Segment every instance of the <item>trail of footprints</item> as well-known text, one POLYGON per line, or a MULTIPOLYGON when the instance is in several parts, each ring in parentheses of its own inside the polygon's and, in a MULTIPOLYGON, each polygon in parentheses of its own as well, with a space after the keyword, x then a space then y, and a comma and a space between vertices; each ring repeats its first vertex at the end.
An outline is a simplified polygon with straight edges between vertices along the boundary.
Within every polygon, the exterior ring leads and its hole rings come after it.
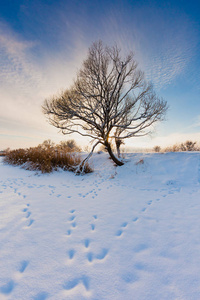
MULTIPOLYGON (((98 254, 94 253, 91 251, 89 251, 92 240, 89 238, 85 238, 82 242, 83 246, 86 251, 86 258, 88 262, 92 262, 95 260, 103 260, 106 256, 108 253, 108 249, 104 248, 102 248, 98 254)), ((75 211, 73 208, 69 213, 70 215, 68 219, 69 223, 70 221, 71 228, 67 230, 66 236, 71 236, 73 229, 77 227, 75 211)), ((93 222, 90 223, 90 231, 92 234, 95 230, 96 226, 95 222, 98 218, 97 215, 93 215, 93 222)), ((75 249, 69 249, 67 252, 68 255, 68 259, 71 260, 73 259, 76 253, 75 249)))
MULTIPOLYGON (((0 293, 7 297, 10 296, 14 289, 18 284, 18 282, 21 278, 28 267, 30 262, 29 260, 22 260, 19 264, 17 268, 14 276, 15 280, 11 278, 1 286, 0 287, 0 293)), ((32 299, 35 300, 43 300, 47 299, 47 293, 45 292, 40 292, 40 293, 35 295, 32 299)), ((0 298, 1 300, 1 296, 0 298)), ((9 299, 11 299, 10 297, 9 299)))
MULTIPOLYGON (((124 232, 125 232, 127 227, 128 227, 129 223, 127 222, 123 222, 120 226, 120 228, 116 231, 115 236, 117 237, 121 237, 124 232)), ((141 210, 141 213, 145 212, 147 210, 148 206, 149 206, 152 204, 152 200, 148 201, 147 204, 148 205, 147 207, 143 207, 141 210)), ((132 219, 132 223, 133 221, 134 223, 138 221, 139 219, 139 217, 135 217, 132 219)))
POLYGON ((26 203, 26 207, 22 210, 25 214, 25 217, 28 221, 27 227, 29 227, 33 224, 34 220, 35 219, 30 218, 31 214, 30 209, 29 211, 30 206, 29 202, 27 205, 26 203))
MULTIPOLYGON (((92 239, 88 237, 87 237, 81 241, 83 251, 83 255, 85 252, 85 258, 89 264, 99 261, 99 262, 104 260, 104 259, 107 255, 109 251, 108 249, 104 248, 100 249, 99 253, 94 253, 91 249, 92 239)), ((78 277, 64 283, 63 287, 65 290, 69 290, 73 289, 80 284, 84 285, 85 290, 88 291, 90 290, 90 279, 87 275, 83 275, 78 277)), ((76 218, 75 209, 72 209, 71 211, 70 209, 68 221, 70 223, 70 227, 67 231, 66 235, 69 237, 73 234, 73 228, 74 230, 77 226, 76 218)), ((89 227, 89 233, 93 235, 95 233, 96 225, 96 221, 98 220, 98 216, 93 214, 92 218, 92 222, 90 222, 89 227)), ((67 251, 68 261, 74 262, 73 261, 73 260, 76 256, 77 252, 74 248, 72 248, 67 251)))
MULTIPOLYGON (((0 290, 1 294, 8 295, 6 296, 10 295, 13 290, 17 284, 17 282, 15 280, 11 279, 9 280, 5 283, 5 284, 0 287, 0 290)), ((29 264, 29 261, 28 260, 24 260, 20 262, 18 267, 16 271, 17 276, 19 279, 19 275, 22 276, 22 275, 25 271, 29 264)))
MULTIPOLYGON (((106 248, 102 248, 96 253, 92 251, 91 250, 92 242, 91 238, 88 237, 82 240, 83 250, 85 253, 85 257, 88 263, 91 264, 98 262, 104 261, 104 260, 107 256, 110 250, 106 248)), ((68 291, 73 289, 77 287, 80 283, 83 285, 86 291, 90 291, 90 279, 88 276, 84 275, 72 279, 64 283, 63 288, 68 291)), ((73 234, 73 230, 77 227, 76 216, 76 211, 77 210, 73 209, 69 212, 68 222, 70 223, 70 227, 65 234, 69 237, 73 234)), ((116 231, 115 236, 118 238, 120 238, 126 230, 128 228, 129 224, 128 222, 123 222, 118 230, 116 231)), ((77 254, 76 250, 73 248, 69 249, 68 249, 67 253, 68 261, 73 262, 77 254)), ((90 225, 90 234, 91 234, 95 233, 96 225, 96 221, 98 220, 98 216, 93 214, 92 221, 89 225, 90 225)), ((135 253, 146 250, 149 247, 145 244, 138 244, 140 245, 136 245, 135 250, 134 248, 135 253)), ((148 206, 152 205, 152 200, 151 200, 147 202, 147 206, 141 209, 141 213, 145 212, 148 206)), ((139 217, 134 217, 132 220, 133 224, 139 220, 139 217)))

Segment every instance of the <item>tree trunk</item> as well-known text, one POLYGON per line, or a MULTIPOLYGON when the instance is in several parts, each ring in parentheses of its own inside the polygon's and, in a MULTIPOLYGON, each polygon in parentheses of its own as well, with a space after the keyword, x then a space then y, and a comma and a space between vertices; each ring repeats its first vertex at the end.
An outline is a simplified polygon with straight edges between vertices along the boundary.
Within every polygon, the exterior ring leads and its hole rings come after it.
POLYGON ((122 157, 121 156, 120 151, 120 144, 116 143, 116 147, 118 158, 122 157))
POLYGON ((120 146, 125 143, 122 141, 123 140, 118 137, 116 137, 115 140, 116 148, 118 156, 119 159, 121 155, 120 150, 120 146))
POLYGON ((106 141, 105 146, 112 160, 119 166, 121 166, 125 164, 117 158, 112 151, 110 144, 107 142, 106 141))

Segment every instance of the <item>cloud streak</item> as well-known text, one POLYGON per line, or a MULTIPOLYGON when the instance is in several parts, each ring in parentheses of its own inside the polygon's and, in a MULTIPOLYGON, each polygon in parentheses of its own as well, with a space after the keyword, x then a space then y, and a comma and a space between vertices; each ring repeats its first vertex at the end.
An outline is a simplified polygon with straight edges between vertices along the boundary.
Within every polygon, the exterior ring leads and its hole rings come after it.
POLYGON ((130 14, 126 8, 117 9, 113 9, 112 13, 108 16, 107 21, 103 24, 108 41, 111 37, 120 46, 127 51, 133 50, 140 67, 145 71, 147 79, 151 81, 158 90, 166 87, 174 83, 172 82, 180 76, 184 76, 188 66, 197 52, 198 36, 195 28, 187 15, 183 14, 173 14, 173 11, 166 11, 162 9, 149 6, 144 7, 135 7, 130 14))

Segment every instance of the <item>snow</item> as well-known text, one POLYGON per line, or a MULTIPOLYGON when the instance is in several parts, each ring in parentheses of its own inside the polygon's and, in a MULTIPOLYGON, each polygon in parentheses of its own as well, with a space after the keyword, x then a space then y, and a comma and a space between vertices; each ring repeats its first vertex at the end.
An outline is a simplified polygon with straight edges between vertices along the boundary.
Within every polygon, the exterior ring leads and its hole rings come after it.
POLYGON ((73 173, 62 171, 44 175, 3 164, 0 159, 0 299, 19 300, 69 299, 116 300, 143 300, 200 299, 200 156, 198 152, 186 153, 127 154, 127 163, 121 167, 115 167, 105 153, 92 155, 94 173, 76 177, 73 173))

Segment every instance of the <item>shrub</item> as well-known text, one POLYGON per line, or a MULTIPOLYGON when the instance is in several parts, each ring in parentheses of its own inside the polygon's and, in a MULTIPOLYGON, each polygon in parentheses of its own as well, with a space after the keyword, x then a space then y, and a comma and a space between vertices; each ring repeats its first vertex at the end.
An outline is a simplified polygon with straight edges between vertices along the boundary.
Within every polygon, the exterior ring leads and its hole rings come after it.
POLYGON ((154 152, 160 152, 161 151, 161 147, 160 146, 156 146, 153 148, 154 152))
POLYGON ((200 147, 199 149, 197 145, 196 146, 197 142, 193 142, 188 140, 188 141, 185 142, 180 144, 176 144, 170 147, 165 148, 164 151, 165 152, 175 152, 182 151, 180 152, 185 151, 200 151, 200 147))
POLYGON ((195 151, 197 150, 196 143, 197 142, 193 142, 188 140, 189 141, 187 141, 184 143, 183 143, 180 145, 181 151, 195 151))
POLYGON ((63 151, 68 152, 81 152, 81 148, 76 144, 75 140, 71 139, 72 140, 63 141, 62 140, 58 146, 57 144, 57 148, 63 151))
MULTIPOLYGON (((43 173, 49 173, 60 168, 64 170, 68 170, 77 173, 78 167, 81 162, 81 157, 75 153, 70 152, 62 151, 53 145, 45 143, 37 147, 25 149, 20 149, 9 151, 6 154, 4 158, 4 162, 14 165, 22 165, 24 169, 31 170, 37 170, 43 173)), ((88 173, 92 172, 92 170, 88 163, 86 163, 84 173, 88 173)))

